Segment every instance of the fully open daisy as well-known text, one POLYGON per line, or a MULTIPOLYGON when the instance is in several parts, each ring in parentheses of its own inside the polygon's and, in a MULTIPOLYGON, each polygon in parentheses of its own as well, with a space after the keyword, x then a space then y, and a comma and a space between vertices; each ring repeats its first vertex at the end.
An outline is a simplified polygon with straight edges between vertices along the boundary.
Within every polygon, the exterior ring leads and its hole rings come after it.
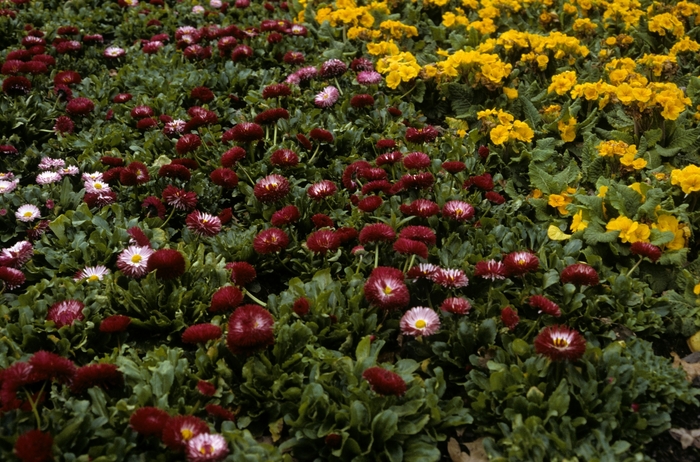
POLYGON ((554 361, 565 361, 563 360, 575 361, 581 358, 585 352, 586 348, 586 340, 579 332, 568 327, 555 325, 547 327, 540 332, 534 342, 536 352, 545 356, 554 361))
POLYGON ((15 213, 15 217, 20 221, 25 222, 31 222, 40 217, 41 214, 39 208, 31 204, 26 204, 19 207, 15 213))
POLYGON ((439 330, 440 326, 440 321, 436 312, 429 308, 423 307, 414 307, 405 313, 401 319, 400 324, 401 330, 404 335, 419 336, 428 336, 433 334, 439 330))
POLYGON ((122 251, 117 260, 117 268, 127 276, 134 278, 139 278, 145 275, 148 271, 148 261, 150 257, 154 252, 150 247, 140 246, 133 245, 122 251))
POLYGON ((77 281, 80 280, 86 279, 91 282, 94 281, 102 280, 105 275, 109 274, 109 270, 105 266, 101 265, 91 267, 87 267, 77 273, 74 279, 77 281))

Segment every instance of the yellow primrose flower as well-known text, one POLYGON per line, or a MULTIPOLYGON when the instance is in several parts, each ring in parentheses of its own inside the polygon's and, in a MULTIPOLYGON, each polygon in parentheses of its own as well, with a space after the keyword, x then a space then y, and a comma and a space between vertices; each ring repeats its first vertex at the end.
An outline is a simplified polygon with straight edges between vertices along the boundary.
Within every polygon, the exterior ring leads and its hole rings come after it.
POLYGON ((574 214, 572 222, 570 226, 570 230, 575 233, 575 232, 582 231, 586 229, 588 225, 588 221, 583 219, 583 210, 579 210, 576 214, 574 214))
POLYGON ((569 211, 565 209, 567 205, 572 202, 572 198, 566 195, 550 194, 548 200, 548 205, 558 209, 559 212, 563 215, 568 215, 569 211))
POLYGON ((555 92, 559 95, 563 95, 569 91, 576 83, 576 73, 573 71, 565 71, 565 72, 552 76, 552 82, 548 88, 548 93, 555 92))
POLYGON ((685 194, 689 194, 693 192, 700 191, 700 167, 691 164, 681 170, 675 168, 671 173, 671 183, 674 185, 680 185, 685 194))
POLYGON ((509 140, 509 136, 510 126, 504 125, 498 125, 491 130, 490 135, 491 141, 496 145, 502 145, 509 140))
POLYGON ((524 122, 517 120, 513 121, 511 137, 512 138, 525 142, 530 142, 534 136, 534 131, 524 122))
POLYGON ((575 118, 571 117, 566 123, 562 120, 558 122, 558 129, 560 132, 561 139, 566 142, 572 142, 576 137, 576 128, 577 122, 575 118))

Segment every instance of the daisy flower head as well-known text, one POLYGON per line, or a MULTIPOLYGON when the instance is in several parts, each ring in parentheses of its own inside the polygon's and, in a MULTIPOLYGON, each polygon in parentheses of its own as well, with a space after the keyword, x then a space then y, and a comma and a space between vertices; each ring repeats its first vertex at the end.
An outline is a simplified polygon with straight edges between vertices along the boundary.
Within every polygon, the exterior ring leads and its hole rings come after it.
POLYGON ((381 74, 377 72, 372 70, 362 71, 358 73, 356 78, 358 83, 362 85, 374 85, 379 84, 382 80, 381 74))
POLYGON ((0 280, 5 288, 9 290, 13 290, 21 286, 27 280, 24 274, 21 270, 10 267, 0 266, 0 280))
POLYGON ((638 255, 649 258, 653 262, 655 262, 661 257, 662 253, 661 249, 653 244, 641 241, 637 241, 632 244, 630 249, 633 254, 638 255))
POLYGON ((365 298, 373 305, 381 309, 388 311, 405 308, 408 304, 410 300, 410 294, 404 282, 404 276, 401 270, 391 267, 378 267, 373 270, 364 286, 365 298))
POLYGON ((274 319, 269 311, 258 305, 249 304, 238 307, 231 315, 229 319, 227 338, 227 344, 230 350, 235 354, 250 354, 274 344, 274 319))
POLYGON ((110 46, 105 49, 103 53, 104 56, 111 59, 118 58, 125 55, 125 51, 123 48, 115 46, 110 46))
POLYGON ((156 251, 148 258, 147 267, 148 272, 156 271, 156 277, 159 279, 166 280, 175 279, 184 274, 186 267, 186 263, 182 253, 174 249, 160 249, 156 251))
POLYGON ((172 185, 168 185, 164 190, 162 195, 164 202, 178 210, 185 211, 192 211, 196 206, 198 201, 196 192, 189 192, 178 188, 172 185))
POLYGON ((440 268, 436 265, 428 263, 420 263, 409 270, 406 276, 410 279, 414 281, 418 279, 427 279, 432 280, 433 276, 440 268))
POLYGON ((442 215, 450 219, 457 221, 466 221, 471 219, 475 214, 475 210, 473 206, 466 202, 457 200, 449 201, 443 206, 442 215))
POLYGON ((51 433, 45 432, 35 429, 22 434, 18 437, 14 447, 14 454, 23 462, 46 462, 54 460, 53 449, 53 439, 51 433))
POLYGON ((186 219, 186 225, 188 229, 199 236, 208 237, 214 236, 220 232, 222 227, 221 220, 217 217, 210 214, 201 212, 196 210, 188 215, 186 219))
POLYGON ((536 352, 543 355, 553 361, 575 361, 581 358, 585 352, 586 348, 586 340, 579 332, 566 326, 555 325, 544 328, 538 335, 534 342, 536 352))
POLYGON ((401 330, 404 335, 419 336, 428 336, 433 334, 439 330, 440 326, 440 321, 436 312, 429 308, 423 307, 414 307, 405 313, 402 317, 400 323, 401 330))
POLYGON ((224 286, 217 290, 212 296, 211 303, 210 302, 209 312, 216 313, 231 311, 242 303, 244 296, 242 292, 239 288, 232 286, 224 286))
POLYGON ((580 263, 571 265, 565 268, 562 271, 560 275, 560 281, 565 284, 570 283, 579 286, 594 286, 599 284, 599 277, 597 271, 589 265, 580 263))
POLYGON ((327 86, 319 93, 314 97, 314 102, 317 107, 324 108, 328 108, 334 105, 338 101, 340 94, 337 88, 333 86, 327 86))
POLYGON ((507 254, 503 259, 503 263, 509 276, 521 276, 527 273, 535 271, 539 268, 539 259, 535 254, 529 251, 517 251, 507 254))
POLYGON ((530 306, 539 310, 539 312, 551 315, 555 317, 561 316, 561 311, 558 305, 552 301, 545 297, 541 295, 534 295, 529 298, 528 302, 530 306))
POLYGON ((504 308, 501 312, 501 320, 503 323, 509 330, 513 331, 518 324, 520 319, 516 311, 509 306, 504 308))
POLYGON ((165 411, 154 407, 143 407, 136 410, 131 416, 129 422, 132 429, 138 433, 145 436, 156 436, 160 437, 166 424, 170 418, 169 414, 165 411))
POLYGON ((308 196, 315 201, 319 201, 325 198, 333 195, 337 191, 337 187, 333 181, 327 180, 323 180, 319 182, 312 184, 307 191, 308 196))
POLYGON ((145 276, 148 272, 148 260, 154 252, 150 247, 132 245, 122 251, 117 260, 117 266, 119 270, 127 276, 133 278, 139 278, 145 276))
POLYGON ((30 241, 21 241, 8 248, 3 248, 0 252, 0 266, 10 267, 19 269, 21 267, 31 259, 33 255, 33 247, 30 241))
POLYGON ((468 286, 469 280, 463 271, 459 269, 447 269, 439 268, 431 275, 431 280, 444 288, 454 289, 468 286))
POLYGON ((112 315, 103 319, 99 327, 99 331, 103 333, 115 333, 124 332, 128 326, 131 322, 131 318, 127 316, 119 315, 112 315))
POLYGON ((179 415, 170 418, 165 424, 162 431, 162 440, 165 445, 172 450, 179 451, 185 450, 189 441, 198 435, 209 432, 209 427, 205 421, 194 416, 188 415, 179 415))
POLYGON ((36 184, 43 185, 55 183, 61 180, 62 176, 60 173, 52 171, 45 171, 36 176, 36 184))
POLYGON ((369 224, 364 226, 359 235, 359 240, 361 244, 384 242, 393 242, 396 238, 396 233, 390 225, 383 223, 377 223, 373 224, 369 224))
POLYGON ((47 320, 54 322, 57 328, 59 328, 72 325, 75 321, 85 319, 82 311, 84 308, 84 304, 77 300, 63 300, 65 301, 58 302, 52 305, 48 311, 47 316, 47 320))
POLYGON ((458 297, 452 297, 444 300, 440 307, 441 311, 449 313, 464 315, 468 313, 471 309, 471 304, 467 299, 458 297))
POLYGON ((371 389, 376 393, 380 395, 387 396, 391 395, 398 396, 402 396, 406 391, 406 383, 399 375, 393 372, 377 366, 366 369, 363 373, 363 378, 368 381, 371 389))
POLYGON ((260 232, 253 240, 253 247, 256 252, 260 254, 266 254, 279 252, 287 247, 289 243, 289 236, 282 229, 276 228, 270 228, 260 232))
POLYGON ((474 275, 486 279, 491 279, 493 282, 497 279, 504 279, 507 275, 507 270, 504 264, 495 260, 484 260, 476 263, 475 268, 474 275))
POLYGON ((97 193, 97 194, 109 192, 111 190, 108 184, 102 180, 89 180, 84 183, 85 189, 87 193, 97 193))
POLYGON ((109 270, 105 266, 101 265, 91 267, 87 267, 77 273, 74 279, 77 281, 82 280, 86 280, 90 282, 99 281, 103 279, 105 275, 109 274, 109 270))
POLYGON ((306 244, 309 250, 315 253, 323 255, 330 251, 332 252, 338 249, 341 244, 340 238, 336 231, 325 229, 321 229, 310 234, 307 238, 306 244))
POLYGON ((181 338, 183 343, 191 344, 204 343, 208 342, 210 340, 214 340, 220 338, 223 330, 220 327, 210 323, 203 323, 201 324, 196 324, 188 327, 182 334, 181 338))
POLYGON ((254 195, 259 202, 266 203, 271 203, 276 202, 284 198, 289 192, 290 188, 289 181, 284 176, 276 174, 271 174, 261 179, 255 184, 254 191, 254 195))
POLYGON ((41 214, 39 208, 31 204, 26 204, 19 207, 15 213, 15 217, 22 222, 31 222, 40 217, 41 214))
POLYGON ((187 442, 186 453, 188 462, 212 462, 219 461, 226 457, 229 452, 227 440, 222 436, 217 434, 201 433, 187 442))
POLYGON ((19 181, 15 180, 10 181, 4 180, 0 180, 0 194, 3 194, 11 192, 17 187, 19 181))
POLYGON ((255 268, 249 263, 242 261, 227 263, 225 268, 231 271, 231 281, 238 286, 244 286, 254 281, 257 276, 255 268))

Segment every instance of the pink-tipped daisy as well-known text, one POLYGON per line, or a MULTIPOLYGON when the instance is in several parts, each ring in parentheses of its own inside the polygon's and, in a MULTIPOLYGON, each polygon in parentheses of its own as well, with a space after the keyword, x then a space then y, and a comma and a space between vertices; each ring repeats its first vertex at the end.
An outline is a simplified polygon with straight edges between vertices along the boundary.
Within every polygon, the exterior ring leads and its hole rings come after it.
POLYGON ((428 336, 433 334, 439 330, 440 326, 440 321, 436 312, 429 308, 423 307, 414 307, 405 313, 401 319, 400 324, 401 330, 404 335, 419 336, 428 336))
POLYGON ((74 279, 75 281, 84 280, 88 280, 89 282, 98 281, 103 279, 105 275, 109 274, 109 270, 105 266, 101 265, 91 267, 87 267, 77 273, 74 279))
POLYGON ((150 247, 140 246, 133 245, 122 251, 117 260, 117 268, 121 271, 128 277, 137 278, 143 277, 148 271, 147 267, 149 258, 154 252, 150 247))
POLYGON ((575 361, 581 358, 585 352, 586 348, 586 340, 579 332, 566 326, 560 326, 557 325, 544 328, 536 338, 534 342, 536 352, 543 355, 554 361, 575 361))
POLYGON ((337 88, 333 86, 327 86, 319 93, 315 97, 314 102, 317 107, 326 108, 330 107, 338 101, 339 97, 339 92, 337 88))
POLYGON ((26 204, 19 207, 15 213, 15 217, 22 222, 31 222, 40 217, 41 214, 39 208, 31 204, 26 204))

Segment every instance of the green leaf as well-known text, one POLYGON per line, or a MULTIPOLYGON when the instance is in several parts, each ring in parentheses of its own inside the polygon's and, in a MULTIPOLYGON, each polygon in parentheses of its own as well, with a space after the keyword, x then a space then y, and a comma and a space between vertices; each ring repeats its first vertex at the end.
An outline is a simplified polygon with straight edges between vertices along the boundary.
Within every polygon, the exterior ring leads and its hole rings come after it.
POLYGON ((375 416, 372 422, 371 427, 373 436, 376 441, 384 442, 390 439, 397 431, 398 416, 391 410, 384 410, 375 416))
POLYGON ((548 402, 549 416, 553 411, 556 416, 564 416, 568 410, 570 400, 568 382, 563 378, 559 385, 549 399, 548 402))
POLYGON ((487 346, 493 344, 496 338, 497 330, 496 322, 492 317, 483 321, 479 327, 477 333, 477 338, 481 345, 487 346))
POLYGON ((404 462, 437 462, 440 460, 441 456, 440 452, 434 444, 429 444, 419 440, 408 440, 406 443, 404 453, 404 462))

